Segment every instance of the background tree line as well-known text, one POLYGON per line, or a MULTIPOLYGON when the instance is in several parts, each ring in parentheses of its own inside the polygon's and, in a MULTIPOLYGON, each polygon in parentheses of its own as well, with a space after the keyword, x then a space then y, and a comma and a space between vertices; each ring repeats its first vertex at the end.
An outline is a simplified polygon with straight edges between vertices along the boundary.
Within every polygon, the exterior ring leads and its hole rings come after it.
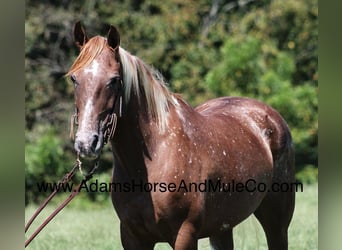
MULTIPOLYGON (((172 91, 180 93, 191 105, 195 106, 211 98, 229 95, 248 96, 261 100, 277 109, 287 121, 292 132, 296 150, 297 178, 307 182, 315 181, 317 177, 317 161, 318 103, 317 99, 318 83, 317 43, 318 37, 318 0, 171 0, 167 1, 147 0, 51 1, 26 0, 25 42, 26 100, 25 162, 26 172, 26 202, 41 200, 34 185, 38 181, 55 181, 71 167, 75 159, 72 142, 69 138, 69 122, 73 109, 73 86, 63 77, 79 52, 73 43, 72 30, 75 20, 81 20, 90 36, 98 34, 105 35, 109 24, 115 25, 121 33, 121 46, 161 71, 172 91)), ((111 165, 111 156, 107 147, 101 163, 100 177, 109 180, 111 165)))

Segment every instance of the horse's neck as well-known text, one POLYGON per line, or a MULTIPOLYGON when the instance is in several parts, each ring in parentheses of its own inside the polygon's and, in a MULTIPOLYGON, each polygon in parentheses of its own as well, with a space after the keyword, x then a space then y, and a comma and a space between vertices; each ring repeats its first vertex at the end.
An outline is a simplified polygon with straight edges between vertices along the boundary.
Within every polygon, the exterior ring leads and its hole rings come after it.
POLYGON ((170 136, 171 131, 176 127, 183 130, 185 119, 188 124, 194 111, 189 105, 179 99, 178 106, 170 105, 164 130, 159 125, 156 118, 148 111, 146 106, 133 99, 128 104, 123 111, 123 116, 119 119, 114 139, 112 144, 115 158, 119 165, 119 167, 131 175, 138 175, 147 170, 145 163, 153 159, 153 154, 157 151, 157 147, 170 136))
POLYGON ((146 172, 145 160, 151 157, 153 145, 158 139, 158 125, 156 121, 148 111, 147 109, 147 105, 143 105, 134 98, 124 107, 123 116, 119 118, 112 146, 115 158, 119 168, 121 168, 123 172, 125 172, 132 177, 144 175, 143 173, 146 172))

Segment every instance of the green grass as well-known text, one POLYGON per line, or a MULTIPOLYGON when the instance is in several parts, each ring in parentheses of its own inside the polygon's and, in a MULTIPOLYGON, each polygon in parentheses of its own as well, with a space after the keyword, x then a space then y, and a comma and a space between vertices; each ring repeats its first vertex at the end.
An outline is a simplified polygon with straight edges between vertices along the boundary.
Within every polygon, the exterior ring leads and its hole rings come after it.
MULTIPOLYGON (((111 202, 108 200, 102 207, 96 206, 91 206, 85 209, 81 209, 77 202, 64 209, 36 238, 26 249, 42 250, 57 249, 79 250, 94 249, 122 249, 120 241, 119 225, 119 221, 112 207, 111 202)), ((312 184, 310 185, 304 185, 304 193, 298 192, 296 198, 296 206, 294 216, 289 229, 289 249, 297 250, 314 249, 318 249, 318 184, 312 184)), ((254 216, 250 217, 234 229, 234 239, 235 249, 251 250, 260 249, 258 250, 267 249, 266 239, 260 225, 257 221, 254 216)), ((54 208, 54 206, 49 206, 31 227, 27 235, 30 235, 37 226, 54 208)), ((210 249, 208 238, 199 240, 199 249, 210 249)), ((32 215, 36 207, 28 206, 25 211, 26 220, 32 215)), ((171 249, 171 247, 164 243, 158 243, 155 248, 159 250, 166 249, 171 249)), ((76 200, 82 198, 77 196, 76 200)))

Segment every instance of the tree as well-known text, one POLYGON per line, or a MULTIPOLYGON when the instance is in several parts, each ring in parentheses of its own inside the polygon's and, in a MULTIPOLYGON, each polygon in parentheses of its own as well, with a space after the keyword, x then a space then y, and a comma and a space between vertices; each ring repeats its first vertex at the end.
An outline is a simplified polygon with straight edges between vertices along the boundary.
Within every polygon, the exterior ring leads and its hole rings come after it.
POLYGON ((225 40, 216 63, 206 76, 206 85, 218 96, 228 95, 249 96, 264 101, 279 111, 285 118, 289 124, 293 135, 296 148, 297 165, 301 168, 309 164, 317 166, 317 144, 318 122, 317 79, 318 81, 317 63, 317 1, 293 1, 272 1, 267 7, 257 8, 251 12, 246 14, 238 21, 230 22, 230 35, 225 40))

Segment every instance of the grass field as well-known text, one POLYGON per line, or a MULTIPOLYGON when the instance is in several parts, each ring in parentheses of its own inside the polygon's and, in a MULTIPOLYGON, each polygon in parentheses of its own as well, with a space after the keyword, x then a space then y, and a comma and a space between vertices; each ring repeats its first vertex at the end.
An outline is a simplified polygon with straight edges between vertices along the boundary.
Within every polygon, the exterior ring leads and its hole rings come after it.
MULTIPOLYGON (((78 206, 72 205, 64 209, 37 237, 27 248, 37 250, 62 249, 75 250, 98 249, 122 249, 120 241, 119 222, 113 209, 109 198, 107 203, 102 207, 82 209, 78 206)), ((304 192, 297 193, 295 213, 289 231, 289 249, 297 250, 314 249, 318 249, 318 184, 304 185, 304 192)), ((262 228, 254 217, 250 217, 234 229, 234 239, 235 249, 244 250, 267 249, 266 240, 262 228)), ((27 235, 30 235, 37 226, 55 207, 48 207, 32 226, 27 235)), ((210 249, 208 238, 199 241, 199 249, 202 250, 210 249)), ((30 217, 36 207, 30 206, 25 209, 26 219, 30 217)), ((168 244, 162 243, 158 243, 155 248, 159 250, 166 249, 172 249, 168 244)))

